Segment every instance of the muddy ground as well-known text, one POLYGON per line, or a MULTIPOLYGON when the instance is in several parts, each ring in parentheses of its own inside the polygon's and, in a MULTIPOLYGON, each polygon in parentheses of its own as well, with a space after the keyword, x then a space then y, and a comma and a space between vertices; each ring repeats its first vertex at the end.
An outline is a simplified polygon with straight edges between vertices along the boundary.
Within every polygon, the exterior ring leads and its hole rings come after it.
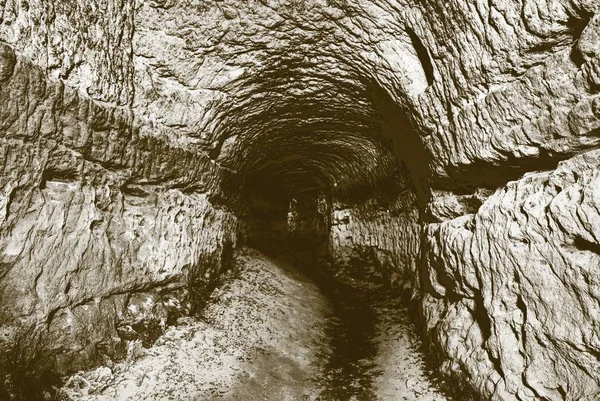
POLYGON ((339 280, 318 266, 307 266, 309 260, 295 261, 271 258, 253 249, 243 248, 236 257, 236 273, 214 292, 201 316, 182 318, 173 326, 150 348, 144 348, 138 343, 129 344, 128 357, 125 361, 71 376, 63 389, 73 401, 178 400, 260 400, 385 401, 389 400, 440 401, 447 400, 427 373, 417 337, 406 311, 398 298, 380 288, 355 285, 347 280, 339 280))

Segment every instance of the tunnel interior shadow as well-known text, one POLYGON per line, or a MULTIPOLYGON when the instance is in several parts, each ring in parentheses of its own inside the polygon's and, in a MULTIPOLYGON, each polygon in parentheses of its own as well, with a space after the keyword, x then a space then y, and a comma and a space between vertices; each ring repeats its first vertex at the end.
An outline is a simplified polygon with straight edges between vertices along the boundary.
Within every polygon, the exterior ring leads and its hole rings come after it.
POLYGON ((315 284, 328 300, 330 312, 327 325, 328 348, 331 352, 324 364, 320 377, 314 379, 318 386, 323 389, 318 399, 323 401, 344 400, 371 400, 376 398, 372 387, 374 378, 378 373, 374 362, 377 354, 377 347, 374 341, 376 334, 376 313, 372 306, 371 298, 373 294, 368 290, 336 277, 336 271, 328 255, 331 206, 322 192, 292 199, 284 222, 281 214, 267 222, 263 220, 259 229, 263 230, 249 244, 275 259, 292 265, 315 284), (264 230, 274 230, 270 234, 264 230))

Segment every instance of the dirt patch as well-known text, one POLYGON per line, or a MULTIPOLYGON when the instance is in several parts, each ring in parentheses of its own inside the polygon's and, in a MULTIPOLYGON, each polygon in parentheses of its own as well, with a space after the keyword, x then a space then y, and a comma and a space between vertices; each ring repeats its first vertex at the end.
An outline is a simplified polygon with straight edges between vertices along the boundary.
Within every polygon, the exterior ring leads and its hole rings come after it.
POLYGON ((327 341, 324 324, 325 316, 329 314, 328 302, 320 293, 317 287, 292 268, 273 261, 256 251, 244 249, 235 256, 239 278, 233 278, 214 292, 200 319, 181 318, 176 326, 168 328, 164 335, 150 349, 144 349, 138 341, 129 344, 128 359, 124 362, 73 375, 63 389, 71 400, 91 401, 186 400, 314 400, 320 390, 313 379, 318 375, 320 363, 326 354, 327 341))

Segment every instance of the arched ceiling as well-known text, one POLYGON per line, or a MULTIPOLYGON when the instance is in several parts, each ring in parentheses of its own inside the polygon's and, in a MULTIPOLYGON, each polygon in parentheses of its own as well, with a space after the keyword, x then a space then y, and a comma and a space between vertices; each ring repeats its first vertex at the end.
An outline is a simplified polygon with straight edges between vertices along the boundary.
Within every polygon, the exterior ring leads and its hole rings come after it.
POLYGON ((225 141, 227 149, 218 153, 217 160, 220 164, 237 171, 242 179, 251 182, 261 180, 284 186, 290 195, 310 189, 345 191, 357 185, 368 186, 391 174, 397 173, 397 163, 390 140, 385 138, 382 131, 381 117, 371 102, 365 86, 358 77, 352 77, 350 72, 323 78, 322 67, 313 65, 311 70, 303 66, 267 71, 246 84, 252 86, 256 92, 230 109, 222 124, 223 138, 234 138, 225 141))
POLYGON ((390 108, 401 108, 392 99, 397 88, 408 82, 412 84, 425 74, 417 68, 414 80, 393 73, 394 64, 404 54, 408 62, 418 57, 410 38, 401 28, 402 20, 398 3, 373 5, 368 10, 346 2, 322 1, 263 1, 243 3, 205 2, 202 11, 180 2, 169 7, 144 5, 150 23, 160 16, 172 18, 173 30, 165 34, 185 39, 190 60, 174 62, 168 46, 159 49, 157 44, 147 43, 154 54, 140 78, 148 80, 147 91, 138 92, 138 108, 151 107, 156 119, 181 133, 175 140, 208 153, 213 160, 233 173, 232 189, 243 194, 254 191, 281 200, 302 194, 324 191, 342 196, 359 191, 366 193, 398 176, 401 163, 394 140, 401 140, 402 131, 412 129, 407 119, 405 126, 396 126, 393 134, 385 123, 380 103, 387 103, 390 108), (192 110, 193 99, 188 99, 189 112, 197 111, 194 131, 190 125, 176 122, 176 117, 188 123, 191 117, 170 115, 168 111, 181 114, 170 103, 161 111, 148 98, 155 91, 171 91, 182 84, 201 88, 202 106, 192 110), (185 26, 185 12, 205 13, 207 26, 185 26), (162 72, 156 69, 160 57, 162 72), (391 32, 396 32, 396 39, 391 40, 391 32), (194 41, 201 38, 204 46, 194 41), (379 93, 387 93, 383 101, 379 93))

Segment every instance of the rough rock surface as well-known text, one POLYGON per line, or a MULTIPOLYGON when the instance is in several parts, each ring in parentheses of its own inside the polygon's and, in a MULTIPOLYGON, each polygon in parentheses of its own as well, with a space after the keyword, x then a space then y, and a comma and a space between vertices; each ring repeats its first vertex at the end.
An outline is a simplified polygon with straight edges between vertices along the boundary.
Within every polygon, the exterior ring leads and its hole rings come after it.
POLYGON ((54 347, 64 368, 88 363, 104 355, 115 357, 122 330, 131 331, 131 326, 152 324, 164 327, 168 319, 190 309, 189 282, 207 283, 223 269, 223 261, 235 246, 236 217, 214 206, 209 200, 218 194, 221 172, 207 157, 176 148, 164 141, 141 133, 144 124, 129 110, 91 100, 60 82, 48 81, 42 70, 1 43, 3 58, 11 63, 9 81, 0 87, 2 136, 0 140, 1 169, 0 180, 0 271, 2 277, 0 315, 5 325, 44 326, 43 330, 55 337, 54 347), (149 313, 138 313, 142 303, 152 303, 149 313))
POLYGON ((477 213, 428 226, 425 253, 427 260, 430 294, 425 298, 423 306, 427 324, 438 341, 453 344, 450 367, 464 374, 490 399, 594 399, 600 396, 599 380, 596 375, 600 362, 597 357, 600 346, 597 330, 599 314, 597 278, 594 272, 598 259, 598 185, 600 153, 592 151, 563 162, 552 172, 531 173, 499 190, 484 203, 477 213), (456 316, 462 316, 464 329, 454 330, 456 316))
POLYGON ((350 271, 354 274, 370 275, 375 281, 384 282, 393 287, 411 287, 419 265, 420 233, 419 215, 413 190, 405 189, 393 199, 372 198, 358 205, 335 204, 333 208, 328 242, 329 246, 329 254, 333 263, 338 269, 350 271))
POLYGON ((232 0, 0 0, 0 317, 4 329, 33 326, 52 337, 57 369, 70 370, 124 354, 122 340, 141 339, 150 343, 169 321, 203 303, 204 289, 214 285, 239 237, 247 241, 272 242, 290 221, 305 237, 325 238, 333 262, 363 261, 395 284, 413 283, 413 303, 433 352, 441 359, 440 368, 486 398, 497 400, 594 400, 600 392, 597 325, 598 284, 594 277, 600 238, 595 228, 600 112, 600 3, 596 0, 260 0, 243 2, 232 0), (294 214, 308 204, 316 209, 294 214))

